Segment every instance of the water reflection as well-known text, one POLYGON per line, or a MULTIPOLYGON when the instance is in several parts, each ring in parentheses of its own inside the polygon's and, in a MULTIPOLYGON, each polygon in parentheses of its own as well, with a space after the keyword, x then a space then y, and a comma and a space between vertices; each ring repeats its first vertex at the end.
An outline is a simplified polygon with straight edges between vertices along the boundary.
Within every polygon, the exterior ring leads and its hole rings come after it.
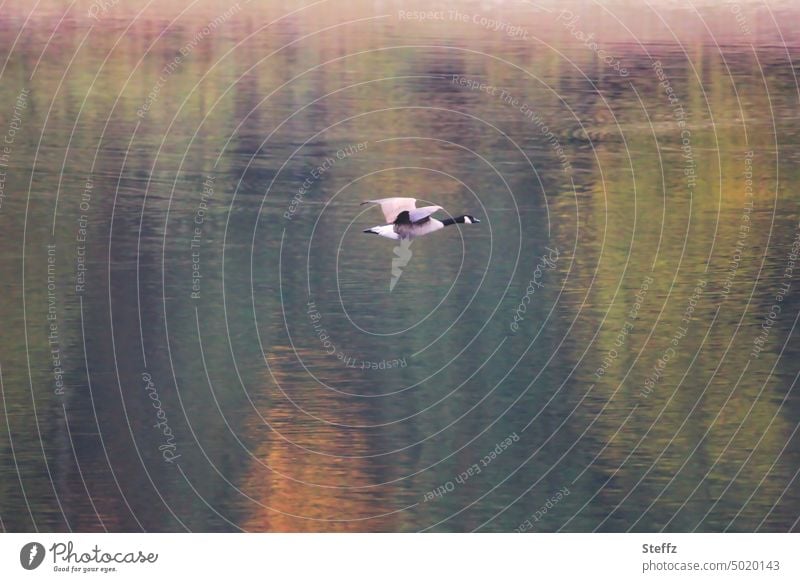
MULTIPOLYGON (((479 26, 400 21, 392 3, 296 14, 266 28, 277 8, 238 14, 204 37, 151 96, 154 81, 214 12, 190 11, 174 24, 153 13, 128 27, 124 12, 111 14, 98 35, 80 18, 68 19, 50 40, 54 24, 43 16, 26 25, 20 49, 6 27, 0 37, 9 59, 3 76, 4 129, 20 89, 30 90, 6 170, 1 210, 3 249, 0 354, 3 406, 0 435, 0 516, 4 530, 512 531, 559 491, 570 492, 532 526, 533 531, 784 530, 796 528, 798 447, 795 347, 789 339, 799 313, 791 264, 797 238, 796 87, 789 61, 795 50, 771 47, 771 33, 763 32, 754 51, 726 41, 738 34, 721 25, 716 45, 698 32, 679 44, 658 26, 634 42, 612 42, 619 25, 591 9, 581 20, 631 73, 618 75, 550 15, 517 4, 493 8, 506 22, 519 21, 534 40, 510 39, 479 26), (405 194, 480 217, 481 226, 443 231, 412 243, 413 257, 390 293, 393 244, 358 232, 377 223, 361 200, 405 194), (63 395, 55 386, 55 367, 63 369, 63 395)), ((625 20, 658 23, 652 12, 625 15, 625 20)))

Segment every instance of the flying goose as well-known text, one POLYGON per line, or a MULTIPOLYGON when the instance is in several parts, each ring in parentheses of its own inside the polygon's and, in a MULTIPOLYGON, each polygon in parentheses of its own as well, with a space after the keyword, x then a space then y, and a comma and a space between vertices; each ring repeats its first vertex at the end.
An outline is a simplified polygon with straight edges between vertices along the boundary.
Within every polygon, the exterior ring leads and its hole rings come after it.
POLYGON ((435 205, 416 208, 416 198, 394 197, 366 201, 361 204, 376 204, 380 205, 387 224, 370 228, 362 232, 374 234, 395 240, 410 239, 429 234, 450 225, 458 223, 469 224, 478 224, 480 220, 470 215, 463 215, 456 217, 439 220, 430 216, 443 208, 435 205))

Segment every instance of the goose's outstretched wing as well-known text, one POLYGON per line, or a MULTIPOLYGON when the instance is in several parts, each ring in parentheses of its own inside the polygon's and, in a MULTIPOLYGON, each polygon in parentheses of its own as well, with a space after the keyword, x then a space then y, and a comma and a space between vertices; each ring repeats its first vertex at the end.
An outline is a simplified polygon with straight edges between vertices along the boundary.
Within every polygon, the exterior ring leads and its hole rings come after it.
POLYGON ((428 206, 414 209, 409 211, 409 217, 411 222, 414 223, 427 218, 432 214, 437 211, 442 209, 442 207, 433 205, 435 206, 428 206))
POLYGON ((401 212, 406 211, 410 213, 416 209, 416 199, 412 198, 396 197, 388 198, 364 201, 362 204, 379 204, 386 220, 386 223, 393 223, 401 212))

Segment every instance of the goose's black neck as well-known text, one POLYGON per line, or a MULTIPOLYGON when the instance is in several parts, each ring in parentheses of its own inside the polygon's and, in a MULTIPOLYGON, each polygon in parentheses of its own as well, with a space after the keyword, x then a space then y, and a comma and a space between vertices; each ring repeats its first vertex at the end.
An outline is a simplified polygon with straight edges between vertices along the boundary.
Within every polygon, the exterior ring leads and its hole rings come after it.
POLYGON ((442 219, 441 221, 444 226, 447 226, 452 225, 458 223, 464 223, 465 221, 465 216, 463 215, 458 217, 442 219))

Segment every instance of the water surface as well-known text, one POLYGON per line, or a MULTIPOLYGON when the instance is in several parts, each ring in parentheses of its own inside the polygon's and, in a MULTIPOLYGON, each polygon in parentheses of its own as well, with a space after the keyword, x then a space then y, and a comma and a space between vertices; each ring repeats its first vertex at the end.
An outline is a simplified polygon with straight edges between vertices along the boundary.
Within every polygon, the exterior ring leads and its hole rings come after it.
POLYGON ((13 138, 6 153, 0 217, 2 424, 0 428, 0 518, 6 531, 629 531, 795 531, 800 513, 798 415, 797 277, 793 267, 800 234, 796 10, 776 4, 769 11, 743 2, 744 25, 728 7, 674 8, 568 7, 511 2, 442 4, 468 16, 419 22, 399 12, 427 8, 398 2, 226 8, 174 2, 160 11, 121 6, 87 17, 90 6, 9 7, 1 28, 0 131, 13 138), (408 195, 481 218, 481 225, 452 227, 411 244, 412 257, 390 292, 395 243, 360 233, 383 220, 363 199, 408 195), (494 31, 481 17, 507 25, 494 31))

